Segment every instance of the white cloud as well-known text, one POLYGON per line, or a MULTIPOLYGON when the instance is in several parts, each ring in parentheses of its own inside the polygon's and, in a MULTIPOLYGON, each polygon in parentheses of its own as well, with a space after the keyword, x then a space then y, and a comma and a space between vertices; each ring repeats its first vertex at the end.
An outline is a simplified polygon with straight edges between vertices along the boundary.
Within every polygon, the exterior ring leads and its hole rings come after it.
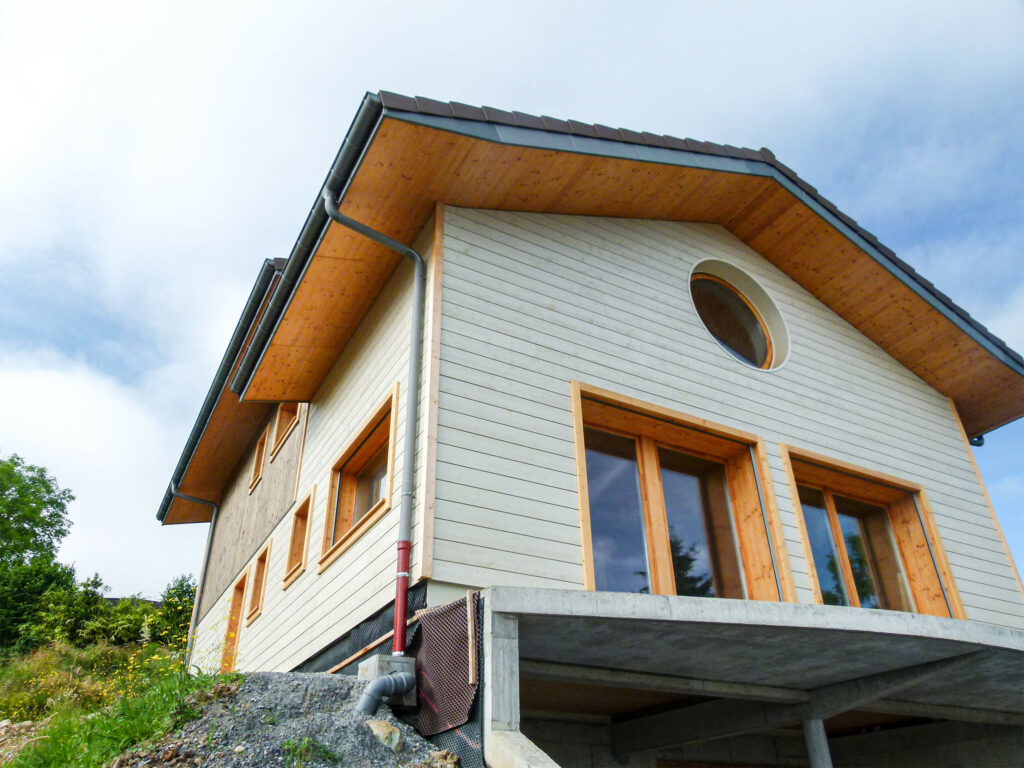
POLYGON ((99 569, 120 591, 151 590, 180 570, 194 569, 201 549, 201 528, 155 528, 153 513, 262 259, 287 255, 364 91, 379 88, 757 147, 765 145, 888 243, 893 229, 920 248, 903 255, 1019 350, 1023 297, 1012 268, 1002 267, 1000 287, 975 280, 973 254, 1018 265, 1020 234, 1006 229, 920 225, 924 217, 967 196, 975 206, 1020 205, 1020 188, 996 172, 1020 149, 1015 132, 1024 104, 1024 6, 1008 0, 970 8, 951 2, 872 4, 663 3, 645 6, 643 14, 611 2, 522 2, 499 13, 487 3, 226 2, 201 4, 120 1, 101 4, 38 2, 2 5, 0 24, 0 266, 8 280, 34 280, 53 291, 51 313, 62 319, 71 289, 93 301, 114 327, 133 327, 151 365, 139 375, 104 375, 90 354, 26 355, 24 338, 0 338, 1 449, 46 466, 79 494, 73 510, 77 524, 65 551, 84 571, 99 569), (155 586, 146 580, 148 561, 161 574, 155 586))
POLYGON ((19 453, 28 462, 46 467, 62 487, 71 488, 76 498, 71 507, 72 530, 60 550, 60 560, 74 565, 81 577, 98 571, 116 596, 139 592, 154 597, 173 576, 186 571, 198 572, 206 526, 178 526, 161 530, 154 516, 178 452, 177 429, 168 427, 154 410, 146 393, 126 387, 76 362, 50 355, 0 356, 0 423, 4 424, 0 455, 19 453))

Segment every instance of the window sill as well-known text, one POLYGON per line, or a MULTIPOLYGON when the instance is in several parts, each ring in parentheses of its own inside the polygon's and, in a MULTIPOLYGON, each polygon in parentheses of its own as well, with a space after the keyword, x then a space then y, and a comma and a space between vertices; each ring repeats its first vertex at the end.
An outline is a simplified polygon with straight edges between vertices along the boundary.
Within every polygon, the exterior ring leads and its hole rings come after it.
POLYGON ((251 495, 255 489, 259 484, 263 476, 261 475, 258 477, 249 484, 248 493, 251 495))
POLYGON ((382 517, 390 510, 390 503, 386 499, 381 501, 374 507, 352 528, 343 535, 338 541, 322 554, 318 562, 318 574, 322 573, 345 551, 382 517))
POLYGON ((261 615, 262 611, 262 606, 259 606, 256 610, 249 613, 246 617, 245 622, 245 626, 249 626, 253 621, 261 615))
POLYGON ((287 589, 291 584, 295 582, 300 575, 305 572, 305 568, 306 564, 304 559, 285 574, 282 585, 282 590, 287 589))

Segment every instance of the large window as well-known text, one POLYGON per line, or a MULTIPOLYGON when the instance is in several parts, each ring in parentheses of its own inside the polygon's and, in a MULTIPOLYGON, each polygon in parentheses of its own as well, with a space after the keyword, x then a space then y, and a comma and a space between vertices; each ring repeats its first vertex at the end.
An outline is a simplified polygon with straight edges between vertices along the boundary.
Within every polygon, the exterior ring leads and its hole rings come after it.
POLYGON ((581 507, 584 535, 586 586, 598 590, 661 594, 777 600, 794 598, 775 511, 763 492, 758 465, 763 463, 763 450, 756 437, 574 382, 581 507))
POLYGON ((378 406, 334 463, 329 486, 328 507, 319 567, 321 571, 337 558, 359 535, 390 509, 393 476, 395 415, 397 408, 398 389, 397 385, 378 406))
POLYGON ((923 489, 908 482, 782 445, 803 531, 809 569, 817 601, 825 604, 929 613, 933 615, 963 617, 963 612, 923 489))

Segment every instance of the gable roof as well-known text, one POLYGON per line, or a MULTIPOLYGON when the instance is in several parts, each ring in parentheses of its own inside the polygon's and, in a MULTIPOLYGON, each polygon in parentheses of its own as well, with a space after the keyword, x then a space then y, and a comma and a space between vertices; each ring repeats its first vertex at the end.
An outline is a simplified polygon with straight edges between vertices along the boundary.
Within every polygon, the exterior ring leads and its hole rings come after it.
MULTIPOLYGON (((954 400, 969 436, 981 434, 1024 415, 1024 359, 764 148, 756 150, 422 98, 385 92, 366 94, 323 185, 338 199, 340 212, 409 244, 441 203, 466 207, 709 222, 725 226, 941 393, 954 400)), ((245 403, 309 400, 402 257, 328 220, 319 194, 287 261, 231 363, 230 388, 245 403)))

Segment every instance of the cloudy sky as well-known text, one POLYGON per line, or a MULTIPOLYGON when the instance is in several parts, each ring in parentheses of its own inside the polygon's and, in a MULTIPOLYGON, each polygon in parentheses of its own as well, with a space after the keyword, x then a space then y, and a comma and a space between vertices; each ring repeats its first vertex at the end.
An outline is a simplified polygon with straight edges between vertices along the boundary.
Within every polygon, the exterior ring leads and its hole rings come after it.
MULTIPOLYGON (((45 466, 74 494, 73 529, 60 554, 83 575, 98 571, 117 594, 155 594, 174 574, 198 569, 206 526, 157 527, 154 512, 263 258, 287 256, 364 92, 383 89, 771 150, 1015 348, 1024 351, 1024 5, 1018 2, 853 4, 522 2, 502 5, 500 13, 486 3, 135 2, 55 3, 38 0, 5 0, 0 9, 0 450, 45 466)), ((1024 422, 994 432, 977 454, 1018 563, 1024 559, 1024 422)))

